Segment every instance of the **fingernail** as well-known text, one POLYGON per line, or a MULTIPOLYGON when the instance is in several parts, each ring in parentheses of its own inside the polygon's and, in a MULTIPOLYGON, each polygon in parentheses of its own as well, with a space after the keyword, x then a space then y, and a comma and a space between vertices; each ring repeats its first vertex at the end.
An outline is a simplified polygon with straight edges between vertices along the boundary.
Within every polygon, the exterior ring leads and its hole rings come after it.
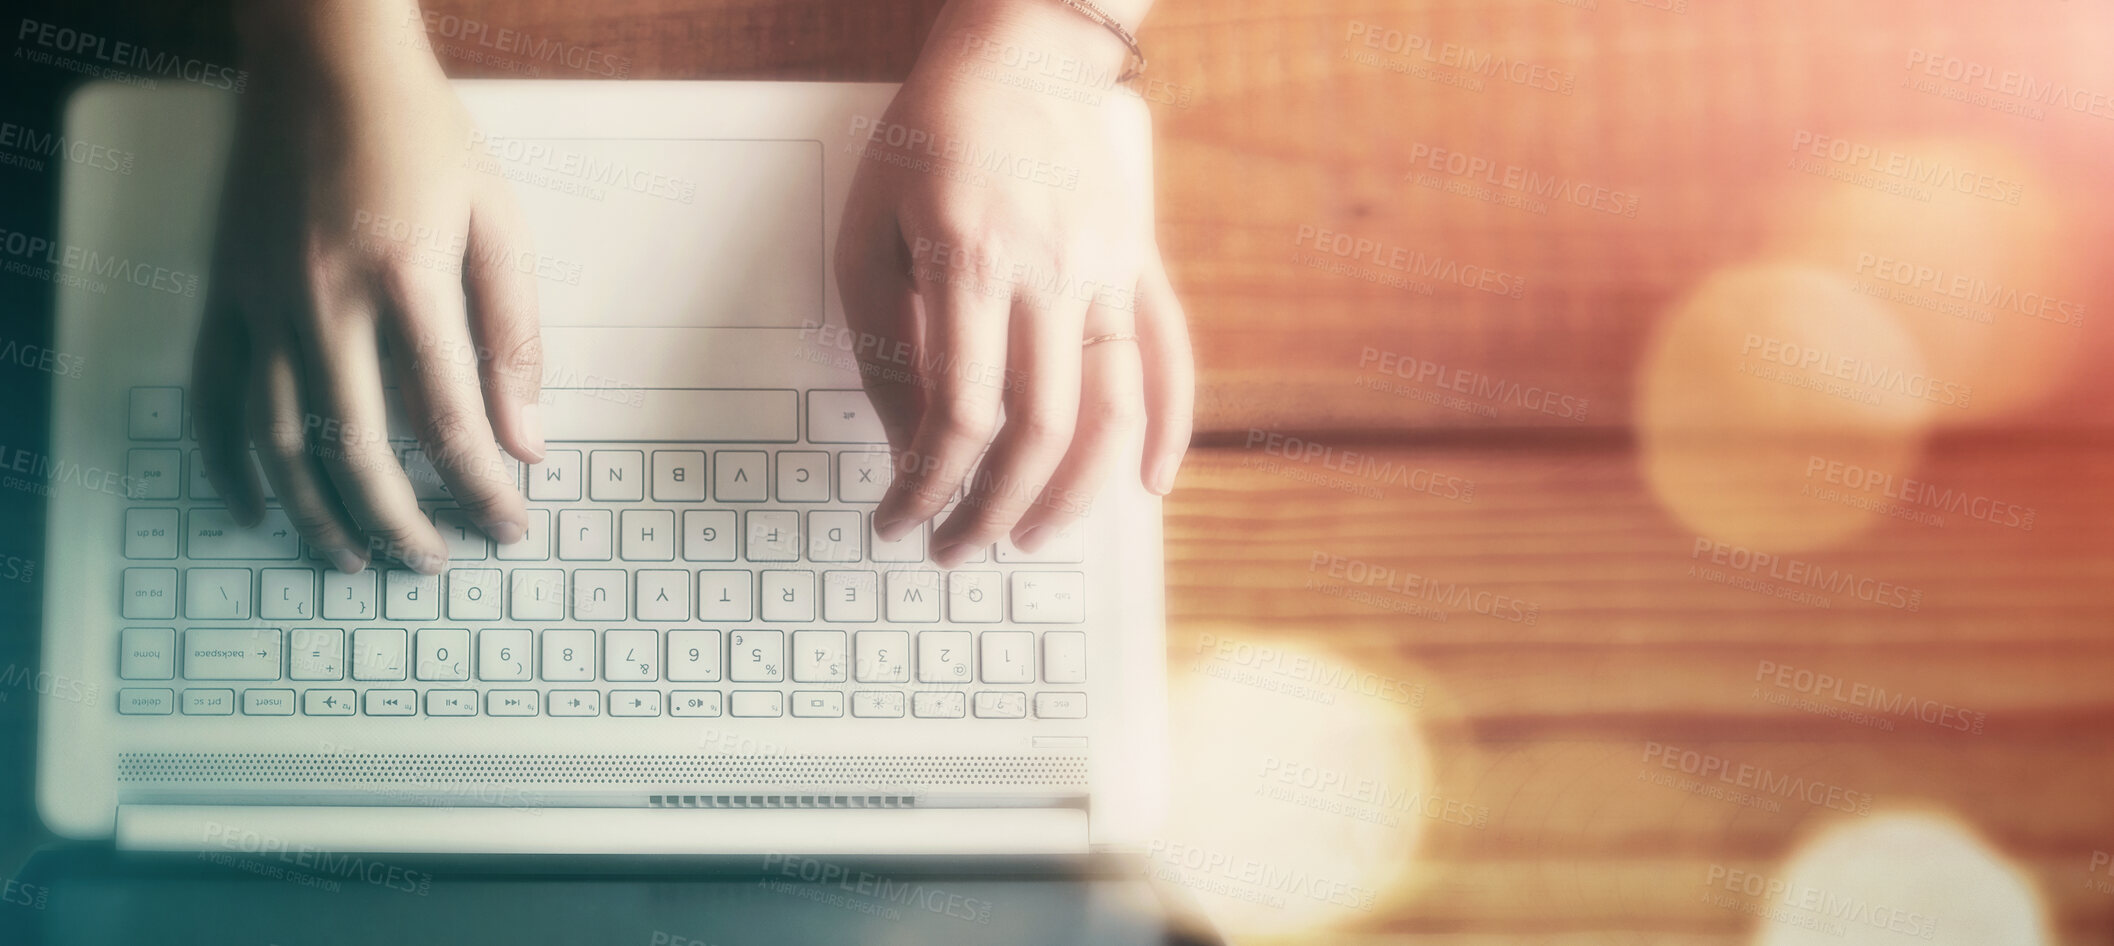
POLYGON ((1152 471, 1147 484, 1148 488, 1156 494, 1163 496, 1170 494, 1174 487, 1180 461, 1162 460, 1156 463, 1152 471))
POLYGON ((336 569, 345 574, 356 574, 362 571, 366 565, 365 560, 360 556, 347 549, 330 549, 325 551, 336 569))
POLYGON ((967 558, 971 547, 968 543, 956 542, 944 546, 935 551, 933 558, 935 563, 947 568, 951 568, 967 558))
POLYGON ((1021 551, 1032 552, 1039 548, 1050 538, 1054 531, 1049 525, 1039 525, 1026 530, 1013 538, 1013 545, 1021 551))
POLYGON ((526 446, 535 454, 534 462, 541 462, 547 452, 543 424, 540 414, 540 404, 531 402, 522 407, 520 424, 524 438, 527 442, 526 446))
POLYGON ((875 532, 885 541, 892 542, 900 539, 907 530, 908 517, 898 515, 885 518, 876 517, 875 526, 875 532))
POLYGON ((440 573, 445 562, 445 557, 437 554, 429 555, 413 555, 406 560, 406 564, 422 574, 427 575, 436 575, 440 573))
POLYGON ((480 529, 501 545, 511 544, 519 541, 525 537, 525 526, 517 522, 506 520, 480 522, 480 529))
POLYGON ((238 525, 244 528, 253 528, 263 520, 263 509, 258 504, 246 502, 241 504, 240 509, 230 509, 238 525))

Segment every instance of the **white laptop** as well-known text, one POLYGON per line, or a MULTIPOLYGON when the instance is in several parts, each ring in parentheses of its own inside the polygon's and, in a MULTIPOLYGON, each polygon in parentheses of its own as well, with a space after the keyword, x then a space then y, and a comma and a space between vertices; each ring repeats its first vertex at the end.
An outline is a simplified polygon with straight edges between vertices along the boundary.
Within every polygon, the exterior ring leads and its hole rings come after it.
POLYGON ((57 347, 84 366, 54 392, 44 666, 55 682, 41 700, 39 807, 53 831, 139 850, 318 850, 420 853, 1050 855, 1143 849, 1163 805, 1165 693, 1160 507, 1132 476, 1113 476, 1074 533, 1029 556, 1002 544, 950 573, 930 563, 923 539, 875 545, 870 518, 890 468, 851 356, 828 256, 865 130, 887 104, 892 85, 468 81, 457 87, 486 137, 475 153, 509 179, 534 229, 546 355, 548 462, 520 471, 532 511, 530 540, 497 549, 472 530, 449 530, 449 499, 407 438, 399 446, 454 553, 438 578, 382 569, 335 574, 276 517, 252 532, 232 528, 197 466, 185 393, 234 101, 204 88, 91 84, 72 99, 67 136, 136 155, 130 173, 67 165, 56 251, 57 347))

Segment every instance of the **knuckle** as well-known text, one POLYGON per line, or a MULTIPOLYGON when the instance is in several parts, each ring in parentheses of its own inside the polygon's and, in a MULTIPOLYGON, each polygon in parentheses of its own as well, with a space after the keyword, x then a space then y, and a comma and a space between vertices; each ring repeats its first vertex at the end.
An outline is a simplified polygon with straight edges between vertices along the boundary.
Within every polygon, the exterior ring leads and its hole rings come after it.
POLYGON ((987 443, 996 431, 997 415, 995 405, 986 405, 967 397, 955 396, 943 400, 935 407, 931 421, 940 439, 947 442, 987 443))
POLYGON ((485 425, 485 417, 458 406, 430 408, 424 415, 422 440, 430 456, 441 466, 455 465, 470 457, 477 444, 483 439, 482 430, 485 425))
POLYGON ((1085 422, 1098 429, 1118 433, 1127 433, 1143 425, 1145 418, 1143 406, 1132 399, 1120 398, 1103 398, 1089 401, 1085 409, 1085 422))
POLYGON ((1044 406, 1037 406, 1010 420, 1009 426, 1018 425, 1018 436, 1024 444, 1040 447, 1049 447, 1067 443, 1072 439, 1077 414, 1044 406))

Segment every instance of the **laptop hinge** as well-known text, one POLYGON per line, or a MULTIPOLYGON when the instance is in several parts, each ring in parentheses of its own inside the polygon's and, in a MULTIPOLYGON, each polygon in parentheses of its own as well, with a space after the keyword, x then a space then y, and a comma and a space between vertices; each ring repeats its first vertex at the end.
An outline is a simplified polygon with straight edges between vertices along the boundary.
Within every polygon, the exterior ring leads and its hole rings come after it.
POLYGON ((172 805, 120 805, 116 817, 116 845, 124 850, 271 853, 283 851, 382 852, 413 854, 571 854, 748 855, 793 854, 861 856, 916 855, 1069 855, 1089 850, 1088 814, 1076 808, 790 809, 628 808, 460 808, 172 805))

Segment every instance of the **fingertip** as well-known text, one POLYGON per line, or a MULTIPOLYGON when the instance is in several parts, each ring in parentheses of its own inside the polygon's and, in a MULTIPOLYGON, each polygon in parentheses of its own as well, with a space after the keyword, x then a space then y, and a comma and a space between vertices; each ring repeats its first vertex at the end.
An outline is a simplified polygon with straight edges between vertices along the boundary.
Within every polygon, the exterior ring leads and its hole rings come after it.
POLYGON ((1145 472, 1143 481, 1146 488, 1154 494, 1165 497, 1173 491, 1183 457, 1181 453, 1171 453, 1158 456, 1151 460, 1145 472))
POLYGON ((539 404, 531 400, 518 409, 516 423, 518 441, 513 452, 517 458, 531 464, 543 462, 547 449, 539 404))

